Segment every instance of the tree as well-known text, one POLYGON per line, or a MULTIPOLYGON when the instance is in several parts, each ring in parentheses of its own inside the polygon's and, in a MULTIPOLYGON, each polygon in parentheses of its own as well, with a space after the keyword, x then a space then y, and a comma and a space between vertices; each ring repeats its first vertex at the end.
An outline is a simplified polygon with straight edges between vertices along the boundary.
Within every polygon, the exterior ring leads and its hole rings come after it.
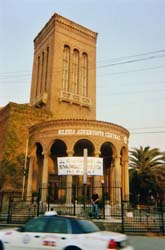
POLYGON ((130 186, 131 200, 134 204, 141 203, 146 204, 150 202, 152 197, 156 198, 159 194, 163 192, 162 188, 159 181, 158 174, 160 177, 160 167, 162 167, 165 161, 164 160, 164 153, 160 152, 161 151, 157 148, 150 149, 150 147, 144 147, 144 149, 141 145, 140 148, 134 148, 130 151, 129 164, 130 170, 130 186))

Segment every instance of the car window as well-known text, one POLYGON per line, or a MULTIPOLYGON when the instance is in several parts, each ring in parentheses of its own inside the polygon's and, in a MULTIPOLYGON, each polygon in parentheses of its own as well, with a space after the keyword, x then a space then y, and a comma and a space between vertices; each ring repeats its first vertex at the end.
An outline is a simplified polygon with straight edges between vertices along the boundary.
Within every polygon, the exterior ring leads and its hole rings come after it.
POLYGON ((44 232, 44 229, 46 224, 46 220, 43 218, 38 218, 34 219, 28 222, 24 227, 24 232, 44 232))
POLYGON ((82 231, 82 233, 88 233, 100 231, 100 230, 93 222, 85 220, 78 220, 78 224, 79 224, 82 231))
POLYGON ((89 233, 94 232, 100 231, 100 230, 95 224, 91 222, 86 220, 82 220, 76 219, 77 220, 72 220, 72 233, 75 234, 89 233))
POLYGON ((67 226, 67 221, 64 219, 59 218, 55 217, 57 218, 51 218, 51 220, 48 220, 46 227, 46 231, 44 232, 51 233, 64 233, 64 234, 68 233, 67 226))

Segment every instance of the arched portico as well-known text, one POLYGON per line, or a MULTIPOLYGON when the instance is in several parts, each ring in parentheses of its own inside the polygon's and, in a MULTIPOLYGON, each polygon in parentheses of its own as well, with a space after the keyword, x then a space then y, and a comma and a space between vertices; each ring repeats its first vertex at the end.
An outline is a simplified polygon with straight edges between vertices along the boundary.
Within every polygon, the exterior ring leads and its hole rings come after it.
POLYGON ((58 175, 57 157, 72 157, 83 156, 83 150, 86 148, 88 152, 88 156, 103 158, 103 176, 88 176, 87 181, 87 186, 91 193, 91 188, 100 186, 103 179, 106 190, 106 197, 107 195, 112 203, 119 202, 118 194, 112 188, 123 187, 123 197, 128 196, 128 168, 127 164, 128 154, 128 146, 125 138, 128 138, 128 131, 121 127, 110 123, 84 120, 75 120, 74 122, 71 120, 52 121, 33 126, 30 130, 31 144, 28 152, 34 152, 30 158, 28 182, 27 195, 41 188, 42 192, 41 198, 44 203, 47 198, 47 192, 49 192, 49 197, 51 197, 51 201, 56 203, 65 198, 67 203, 70 203, 72 199, 72 190, 73 186, 83 185, 83 180, 82 176, 73 176, 69 175, 65 176, 58 175))

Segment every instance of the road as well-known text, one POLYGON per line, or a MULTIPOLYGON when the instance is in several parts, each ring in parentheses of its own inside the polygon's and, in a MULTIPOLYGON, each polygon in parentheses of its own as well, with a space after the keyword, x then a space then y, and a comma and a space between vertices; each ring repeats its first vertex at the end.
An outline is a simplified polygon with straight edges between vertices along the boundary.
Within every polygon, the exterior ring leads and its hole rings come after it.
POLYGON ((129 240, 132 246, 133 245, 135 249, 136 250, 164 250, 165 248, 165 236, 163 237, 140 236, 128 236, 129 240))

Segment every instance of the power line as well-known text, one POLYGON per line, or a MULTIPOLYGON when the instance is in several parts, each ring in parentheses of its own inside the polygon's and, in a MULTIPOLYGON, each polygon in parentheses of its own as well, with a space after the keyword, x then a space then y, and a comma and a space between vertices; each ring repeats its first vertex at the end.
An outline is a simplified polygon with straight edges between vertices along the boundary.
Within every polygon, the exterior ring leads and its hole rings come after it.
POLYGON ((130 92, 132 91, 128 92, 112 92, 109 94, 108 95, 108 96, 117 95, 129 95, 132 94, 130 95, 135 94, 142 94, 147 92, 148 94, 149 92, 152 93, 164 92, 165 90, 165 89, 151 89, 147 90, 138 90, 134 91, 130 92))
POLYGON ((11 72, 0 72, 0 76, 2 77, 11 76, 17 76, 21 74, 21 75, 25 75, 26 76, 31 75, 31 71, 15 71, 11 72))
MULTIPOLYGON (((121 60, 130 58, 135 57, 144 56, 152 54, 160 53, 164 53, 165 51, 165 49, 161 49, 163 50, 159 50, 147 52, 136 54, 128 56, 121 57, 115 58, 113 58, 109 60, 99 60, 102 61, 118 61, 119 60, 120 61, 121 60)), ((97 62, 99 62, 98 60, 97 62)))
POLYGON ((132 133, 131 131, 131 134, 160 134, 165 133, 165 131, 147 131, 143 132, 134 132, 132 133))
POLYGON ((147 127, 135 128, 131 128, 128 130, 135 130, 148 129, 156 129, 165 128, 165 126, 157 126, 153 127, 155 126, 151 127, 149 126, 147 127))
POLYGON ((139 72, 145 71, 158 69, 163 68, 165 68, 165 66, 158 66, 154 67, 144 68, 132 70, 120 72, 108 73, 102 74, 104 75, 97 75, 97 77, 103 77, 107 75, 118 75, 130 73, 139 72))
MULTIPOLYGON (((97 75, 97 77, 103 77, 107 75, 118 75, 137 72, 143 71, 154 70, 162 68, 165 68, 165 66, 155 66, 157 67, 153 67, 138 69, 132 70, 120 72, 111 73, 107 73, 103 75, 97 75)), ((8 77, 13 78, 17 79, 16 80, 14 80, 14 82, 18 80, 17 77, 19 78, 19 80, 21 80, 20 78, 23 77, 24 79, 25 75, 21 75, 13 76, 11 74, 11 76, 7 76, 4 78, 5 77, 0 75, 0 82, 5 81, 9 80, 8 79, 8 77)), ((31 76, 30 73, 29 75, 25 76, 29 78, 30 76, 30 79, 26 79, 29 80, 31 80, 31 76)))
POLYGON ((161 129, 165 129, 165 126, 147 126, 149 127, 134 128, 127 129, 130 131, 131 130, 136 130, 133 132, 131 132, 131 135, 146 134, 161 134, 165 133, 165 131, 163 130, 159 130, 161 129), (149 130, 147 131, 137 131, 139 130, 149 130), (153 131, 153 129, 157 130, 158 131, 153 131), (151 129, 152 129, 152 131, 148 131, 151 129))
POLYGON ((103 68, 115 66, 119 65, 128 64, 129 64, 142 61, 151 60, 153 59, 165 57, 165 53, 164 55, 156 56, 152 56, 144 58, 136 59, 133 60, 129 60, 122 62, 115 63, 107 64, 101 66, 95 67, 98 68, 103 68))
MULTIPOLYGON (((121 62, 120 61, 127 58, 131 58, 140 56, 144 56, 152 54, 165 52, 164 48, 163 50, 161 50, 149 52, 138 54, 133 55, 126 57, 114 58, 110 60, 112 61, 116 60, 117 62, 119 59, 119 62, 115 63, 107 64, 95 67, 98 68, 103 68, 115 66, 119 65, 135 63, 136 62, 142 61, 151 60, 159 58, 164 58, 165 56, 165 54, 149 56, 150 57, 145 57, 137 59, 129 60, 121 62)), ((25 76, 31 75, 31 71, 13 71, 11 72, 0 72, 0 76, 12 75, 17 74, 16 76, 18 76, 20 72, 23 75, 27 75, 25 76)), ((58 70, 58 67, 54 72, 54 73, 61 72, 62 70, 61 66, 58 70)), ((88 70, 92 70, 96 68, 92 68, 88 70)))

